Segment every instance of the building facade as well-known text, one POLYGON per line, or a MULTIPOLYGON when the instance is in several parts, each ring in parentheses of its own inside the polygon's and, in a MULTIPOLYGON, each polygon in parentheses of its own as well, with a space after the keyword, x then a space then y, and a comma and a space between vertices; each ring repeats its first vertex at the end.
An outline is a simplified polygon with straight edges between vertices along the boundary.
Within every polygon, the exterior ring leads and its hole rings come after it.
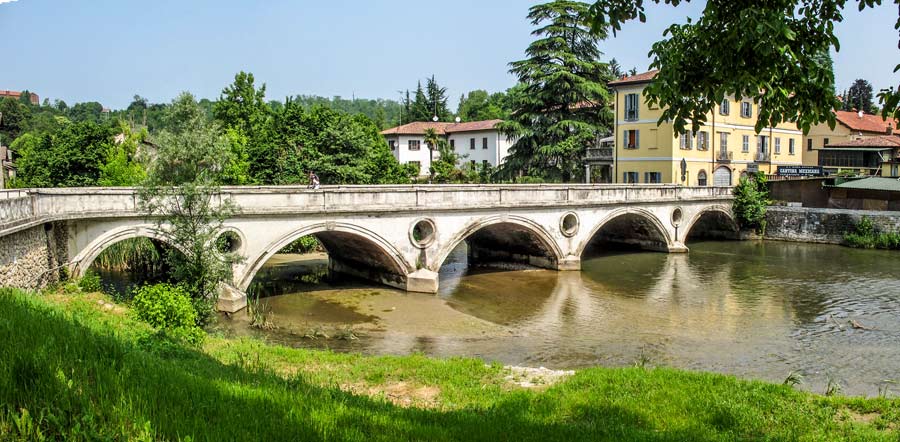
MULTIPOLYGON (((425 142, 425 130, 434 129, 438 135, 444 138, 455 152, 461 156, 460 167, 466 164, 496 167, 503 163, 514 141, 508 139, 495 127, 503 120, 486 120, 473 122, 457 123, 433 122, 414 122, 385 130, 381 132, 385 138, 393 154, 401 164, 414 164, 418 166, 420 175, 428 175, 432 160, 429 156, 431 152, 425 142)), ((436 147, 433 154, 436 160, 439 154, 436 147)))
POLYGON ((852 139, 848 141, 830 142, 822 148, 816 149, 818 165, 828 174, 846 172, 857 175, 864 175, 890 177, 900 177, 900 135, 884 135, 852 139))
POLYGON ((884 119, 879 115, 866 114, 861 112, 841 111, 835 111, 836 123, 834 130, 824 123, 813 126, 803 140, 803 164, 810 166, 820 165, 819 157, 822 150, 830 145, 842 144, 857 140, 892 135, 897 126, 897 121, 892 122, 884 119))
MULTIPOLYGON (((0 99, 8 98, 12 98, 18 100, 21 96, 23 92, 7 90, 0 90, 0 99)), ((39 105, 40 101, 39 96, 33 92, 29 92, 30 96, 29 98, 32 105, 39 105)))
POLYGON ((803 160, 801 150, 802 134, 791 122, 766 128, 758 135, 755 130, 759 107, 750 99, 727 98, 715 108, 699 131, 677 136, 672 123, 657 124, 663 110, 648 103, 644 96, 644 90, 655 77, 658 71, 651 71, 611 82, 610 86, 615 92, 615 136, 616 155, 613 175, 616 183, 660 183, 696 186, 732 186, 738 184, 739 178, 754 170, 774 175, 778 166, 800 166, 803 160))

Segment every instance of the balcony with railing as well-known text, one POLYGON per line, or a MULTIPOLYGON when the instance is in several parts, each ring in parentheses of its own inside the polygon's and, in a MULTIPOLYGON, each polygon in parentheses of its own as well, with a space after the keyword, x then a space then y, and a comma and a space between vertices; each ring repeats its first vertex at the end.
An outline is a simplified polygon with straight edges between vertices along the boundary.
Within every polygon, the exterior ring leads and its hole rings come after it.
POLYGON ((766 162, 766 163, 771 161, 771 157, 769 152, 761 152, 761 151, 756 153, 755 161, 758 162, 766 162))
POLYGON ((593 162, 613 162, 614 147, 602 146, 604 147, 592 147, 587 149, 585 157, 586 161, 593 162))
POLYGON ((720 150, 717 154, 716 158, 718 162, 727 163, 729 163, 733 161, 733 152, 725 150, 720 150))

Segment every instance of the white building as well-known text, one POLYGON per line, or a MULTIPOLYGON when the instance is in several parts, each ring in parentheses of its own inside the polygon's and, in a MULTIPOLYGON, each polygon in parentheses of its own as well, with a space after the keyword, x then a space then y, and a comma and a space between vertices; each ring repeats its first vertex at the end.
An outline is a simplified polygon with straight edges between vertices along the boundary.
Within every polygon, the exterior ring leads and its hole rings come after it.
MULTIPOLYGON (((460 163, 489 165, 495 167, 503 163, 514 140, 508 140, 495 126, 503 120, 490 120, 460 123, 430 122, 414 122, 382 131, 395 157, 402 164, 410 163, 419 165, 420 175, 428 175, 431 163, 430 152, 424 141, 424 134, 427 129, 434 129, 437 134, 445 138, 456 153, 461 156, 460 163)), ((434 154, 436 159, 438 154, 435 148, 434 154)))

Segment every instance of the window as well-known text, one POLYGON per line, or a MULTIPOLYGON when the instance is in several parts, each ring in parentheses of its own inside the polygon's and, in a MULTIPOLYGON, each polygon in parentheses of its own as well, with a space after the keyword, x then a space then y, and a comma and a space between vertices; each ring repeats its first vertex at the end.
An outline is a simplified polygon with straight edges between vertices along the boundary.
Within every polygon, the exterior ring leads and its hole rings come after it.
POLYGON ((661 172, 645 172, 645 183, 661 183, 662 181, 662 176, 661 172))
POLYGON ((709 148, 709 136, 708 132, 700 131, 697 135, 697 149, 703 151, 707 151, 709 148))
POLYGON ((827 146, 831 143, 830 142, 829 138, 824 138, 823 143, 823 147, 827 146))
POLYGON ((791 155, 795 155, 795 141, 797 141, 793 138, 791 138, 789 139, 788 150, 788 154, 791 155))
POLYGON ((470 165, 473 170, 475 168, 477 163, 476 164, 476 160, 470 160, 470 165))
POLYGON ((813 149, 813 141, 812 139, 808 139, 807 142, 807 149, 808 151, 812 151, 813 149))
POLYGON ((724 99, 720 105, 720 115, 722 115, 726 116, 730 114, 730 102, 728 99, 724 99))
POLYGON ((474 138, 470 138, 470 150, 475 150, 476 139, 474 138))
POLYGON ((638 183, 638 176, 639 178, 638 172, 623 172, 623 182, 629 184, 638 183))
POLYGON ((752 103, 748 102, 742 102, 741 105, 741 117, 746 118, 751 118, 752 116, 752 103))
POLYGON ((623 140, 623 148, 628 149, 639 149, 639 130, 625 130, 623 140))
POLYGON ((758 147, 757 151, 760 153, 764 153, 768 152, 769 145, 769 141, 768 136, 760 135, 757 140, 757 147, 758 147))
POLYGON ((488 139, 489 138, 486 137, 482 138, 482 149, 488 149, 488 139))
POLYGON ((625 95, 625 121, 634 121, 638 120, 639 116, 638 105, 638 95, 639 94, 635 93, 625 95))
POLYGON ((389 140, 388 143, 391 151, 395 151, 397 142, 396 140, 389 140))
POLYGON ((781 152, 781 139, 780 137, 776 137, 775 140, 775 154, 780 154, 781 152))
POLYGON ((742 152, 746 153, 749 152, 749 135, 743 135, 742 140, 742 152))
POLYGON ((680 138, 680 148, 684 150, 689 150, 693 148, 693 132, 688 132, 681 135, 680 138))
POLYGON ((415 166, 417 173, 419 173, 421 172, 421 168, 420 163, 419 161, 409 161, 408 164, 415 166))
POLYGON ((482 160, 482 167, 484 168, 488 168, 490 165, 488 161, 489 160, 482 160))
POLYGON ((409 140, 408 149, 411 151, 416 151, 420 150, 420 140, 409 140))
POLYGON ((449 141, 450 147, 451 149, 455 150, 455 139, 450 139, 449 141))
POLYGON ((724 152, 728 150, 728 133, 724 132, 720 132, 719 134, 720 138, 720 151, 724 152))
POLYGON ((707 186, 707 175, 705 171, 701 170, 698 174, 698 186, 707 186))

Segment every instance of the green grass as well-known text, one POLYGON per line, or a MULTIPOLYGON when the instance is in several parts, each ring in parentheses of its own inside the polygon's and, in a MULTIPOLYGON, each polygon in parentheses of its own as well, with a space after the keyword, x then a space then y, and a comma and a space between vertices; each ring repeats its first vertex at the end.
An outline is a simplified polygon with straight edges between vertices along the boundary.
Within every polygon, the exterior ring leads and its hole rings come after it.
POLYGON ((416 355, 405 357, 371 357, 277 347, 253 340, 231 340, 211 335, 202 348, 183 347, 157 340, 149 327, 132 319, 126 308, 119 306, 106 310, 97 302, 101 295, 67 294, 32 295, 9 289, 0 291, 0 440, 130 440, 492 440, 613 440, 617 441, 844 440, 899 440, 900 404, 897 400, 821 397, 782 386, 724 376, 664 369, 587 369, 551 387, 531 391, 511 384, 503 367, 471 359, 434 359, 416 355))

